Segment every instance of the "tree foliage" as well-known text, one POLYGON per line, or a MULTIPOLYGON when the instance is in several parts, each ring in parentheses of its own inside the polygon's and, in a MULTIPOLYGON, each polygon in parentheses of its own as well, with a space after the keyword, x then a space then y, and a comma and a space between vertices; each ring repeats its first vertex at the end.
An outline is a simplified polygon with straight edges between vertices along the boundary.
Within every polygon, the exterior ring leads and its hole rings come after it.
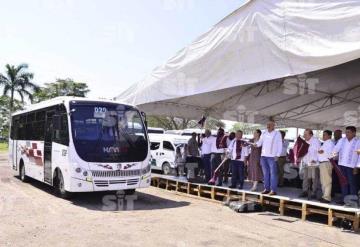
POLYGON ((233 124, 232 128, 229 130, 236 132, 238 130, 242 130, 244 134, 249 135, 253 133, 256 129, 263 129, 264 127, 264 126, 257 124, 252 124, 240 122, 233 124))
POLYGON ((33 93, 37 91, 40 88, 32 82, 33 77, 34 77, 33 73, 28 72, 28 64, 21 64, 17 66, 7 64, 6 67, 5 65, 6 70, 4 74, 0 74, 0 84, 3 88, 3 96, 9 96, 9 100, 8 105, 11 113, 14 109, 14 102, 17 96, 19 96, 22 103, 24 102, 25 98, 27 98, 33 101, 33 93))
POLYGON ((37 102, 53 98, 60 96, 69 96, 86 97, 86 96, 90 91, 87 84, 85 83, 80 82, 76 82, 73 80, 69 78, 65 79, 57 79, 56 82, 52 83, 45 83, 45 86, 41 87, 35 94, 35 98, 37 102))
MULTIPOLYGON (((1 96, 0 99, 0 137, 2 138, 6 138, 8 137, 10 121, 9 117, 10 115, 10 107, 9 109, 10 101, 10 97, 8 96, 1 96)), ((23 103, 20 101, 15 99, 13 102, 13 111, 17 111, 23 109, 23 103)))

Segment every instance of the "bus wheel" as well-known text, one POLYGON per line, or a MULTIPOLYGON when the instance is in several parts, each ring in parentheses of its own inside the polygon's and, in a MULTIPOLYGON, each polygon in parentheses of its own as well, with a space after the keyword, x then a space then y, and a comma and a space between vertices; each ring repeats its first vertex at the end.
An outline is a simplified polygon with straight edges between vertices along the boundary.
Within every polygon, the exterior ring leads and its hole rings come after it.
POLYGON ((163 174, 166 175, 170 175, 171 171, 171 168, 169 163, 167 162, 165 162, 162 167, 163 174))
POLYGON ((21 181, 23 182, 27 182, 28 180, 28 178, 25 173, 25 164, 24 166, 23 162, 20 163, 19 176, 21 181))
POLYGON ((64 181, 63 176, 60 170, 58 170, 57 173, 55 180, 55 187, 57 195, 62 198, 67 199, 71 197, 71 193, 65 190, 64 185, 64 181))
POLYGON ((135 191, 137 190, 133 189, 128 189, 124 190, 125 195, 131 195, 135 194, 135 191))

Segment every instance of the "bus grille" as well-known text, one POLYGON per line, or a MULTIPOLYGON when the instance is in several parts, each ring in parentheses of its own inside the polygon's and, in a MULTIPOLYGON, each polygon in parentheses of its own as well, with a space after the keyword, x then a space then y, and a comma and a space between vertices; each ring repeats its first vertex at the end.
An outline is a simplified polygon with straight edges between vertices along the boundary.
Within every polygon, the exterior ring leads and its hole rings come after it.
POLYGON ((136 169, 138 170, 125 170, 107 171, 103 171, 95 170, 91 171, 94 178, 95 177, 125 177, 136 176, 140 176, 140 169, 136 169))
POLYGON ((108 187, 109 185, 116 184, 121 184, 130 186, 132 185, 136 185, 139 181, 139 179, 129 179, 127 180, 94 180, 95 185, 98 187, 108 187))

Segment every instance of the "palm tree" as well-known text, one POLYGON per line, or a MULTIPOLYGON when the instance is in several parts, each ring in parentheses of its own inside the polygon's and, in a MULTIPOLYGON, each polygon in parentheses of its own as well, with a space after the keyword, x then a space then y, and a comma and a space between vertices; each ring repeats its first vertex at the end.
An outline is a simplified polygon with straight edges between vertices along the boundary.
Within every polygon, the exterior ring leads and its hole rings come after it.
POLYGON ((28 66, 27 64, 21 64, 17 66, 6 64, 6 71, 5 75, 0 73, 0 86, 3 86, 3 95, 9 95, 10 99, 9 105, 10 115, 13 110, 14 106, 15 94, 19 94, 22 103, 25 97, 29 98, 32 103, 33 97, 33 92, 37 91, 39 88, 37 85, 31 82, 34 76, 33 73, 27 72, 28 66))

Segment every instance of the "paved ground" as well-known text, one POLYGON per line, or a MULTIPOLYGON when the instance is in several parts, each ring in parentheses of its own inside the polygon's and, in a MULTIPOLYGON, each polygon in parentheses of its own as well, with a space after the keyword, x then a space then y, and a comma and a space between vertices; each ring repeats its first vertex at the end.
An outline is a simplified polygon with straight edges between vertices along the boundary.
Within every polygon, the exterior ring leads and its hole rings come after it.
POLYGON ((81 194, 71 200, 62 200, 53 195, 49 187, 37 182, 23 183, 16 178, 8 166, 5 155, 0 155, 0 246, 95 246, 235 246, 354 246, 360 243, 360 235, 343 231, 339 229, 316 223, 302 222, 296 218, 282 217, 272 213, 237 214, 225 207, 215 203, 196 199, 153 188, 144 189, 137 193, 137 199, 134 203, 134 210, 128 211, 119 211, 114 209, 121 205, 115 204, 116 198, 115 194, 107 195, 102 193, 92 194, 81 194))

